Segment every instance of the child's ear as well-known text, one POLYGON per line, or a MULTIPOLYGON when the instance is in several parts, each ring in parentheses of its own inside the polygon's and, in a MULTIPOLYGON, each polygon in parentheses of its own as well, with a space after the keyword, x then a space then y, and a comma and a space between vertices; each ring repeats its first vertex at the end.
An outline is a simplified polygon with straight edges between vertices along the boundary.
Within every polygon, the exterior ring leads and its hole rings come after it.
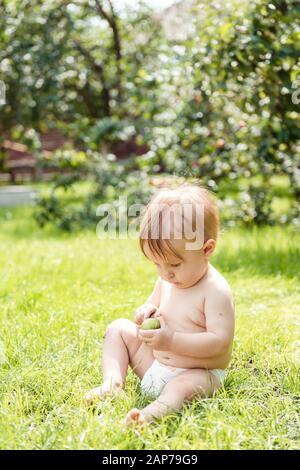
POLYGON ((214 239, 210 239, 206 241, 203 247, 203 252, 206 258, 208 259, 213 253, 215 249, 216 245, 216 241, 214 239))

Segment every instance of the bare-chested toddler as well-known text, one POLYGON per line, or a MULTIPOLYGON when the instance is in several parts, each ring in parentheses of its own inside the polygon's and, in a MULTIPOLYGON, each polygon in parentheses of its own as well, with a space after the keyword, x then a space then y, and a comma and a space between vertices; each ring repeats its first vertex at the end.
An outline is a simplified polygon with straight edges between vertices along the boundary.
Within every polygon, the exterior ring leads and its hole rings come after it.
POLYGON ((159 275, 153 291, 145 304, 136 310, 134 322, 123 318, 114 321, 109 325, 104 337, 102 359, 104 380, 102 385, 93 389, 87 393, 86 400, 89 405, 100 399, 108 393, 116 393, 124 388, 128 365, 141 380, 141 392, 154 399, 149 405, 142 409, 131 409, 124 420, 127 425, 142 424, 180 409, 182 405, 196 397, 209 397, 223 385, 231 356, 234 331, 234 305, 231 290, 226 280, 209 262, 216 246, 219 227, 218 212, 210 194, 207 190, 197 185, 184 184, 174 189, 160 189, 149 203, 142 218, 140 233, 140 246, 145 256, 156 265, 159 275), (160 329, 143 330, 140 325, 149 317, 159 318, 160 329))

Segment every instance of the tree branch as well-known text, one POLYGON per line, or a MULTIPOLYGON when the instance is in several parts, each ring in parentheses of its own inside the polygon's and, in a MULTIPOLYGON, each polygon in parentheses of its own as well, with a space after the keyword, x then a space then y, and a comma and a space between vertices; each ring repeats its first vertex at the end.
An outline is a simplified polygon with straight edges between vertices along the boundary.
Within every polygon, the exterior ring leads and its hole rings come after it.
POLYGON ((98 12, 103 18, 107 20, 107 21, 110 25, 112 28, 112 18, 107 14, 102 5, 99 1, 100 0, 95 0, 96 8, 98 12))
POLYGON ((102 95, 105 115, 108 116, 110 115, 110 90, 107 85, 105 77, 104 68, 102 64, 95 60, 90 51, 85 48, 77 41, 73 41, 75 47, 83 56, 91 66, 92 70, 98 75, 102 84, 102 95))
POLYGON ((117 84, 119 99, 121 98, 121 68, 120 63, 122 58, 121 43, 119 30, 118 25, 118 19, 115 13, 111 0, 108 0, 110 6, 111 12, 110 16, 104 9, 100 1, 99 0, 95 0, 96 8, 100 16, 106 20, 109 24, 112 30, 113 37, 114 49, 116 59, 117 71, 117 84))

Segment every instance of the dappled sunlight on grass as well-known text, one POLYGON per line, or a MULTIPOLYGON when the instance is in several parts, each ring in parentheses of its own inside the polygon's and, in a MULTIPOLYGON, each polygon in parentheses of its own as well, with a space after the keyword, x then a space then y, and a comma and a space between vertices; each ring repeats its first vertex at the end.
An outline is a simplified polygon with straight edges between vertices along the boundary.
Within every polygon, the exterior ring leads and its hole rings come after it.
POLYGON ((116 401, 104 401, 94 413, 86 409, 82 398, 87 390, 101 381, 101 357, 103 332, 110 321, 121 316, 132 319, 135 308, 144 302, 153 287, 156 277, 155 269, 139 251, 137 240, 98 240, 93 232, 81 232, 71 235, 48 234, 35 230, 30 237, 31 220, 13 218, 2 222, 0 240, 1 356, 0 373, 1 409, 0 419, 1 425, 0 447, 25 449, 78 448, 132 449, 295 448, 297 439, 297 397, 299 393, 296 346, 299 329, 300 288, 299 283, 299 235, 294 228, 227 229, 220 235, 219 246, 211 263, 223 273, 233 289, 236 306, 236 332, 232 360, 224 388, 213 399, 195 400, 180 412, 151 425, 142 432, 126 431, 122 423, 127 411, 134 406, 143 406, 138 379, 130 371, 125 396, 116 401), (13 226, 18 234, 11 237, 13 226))

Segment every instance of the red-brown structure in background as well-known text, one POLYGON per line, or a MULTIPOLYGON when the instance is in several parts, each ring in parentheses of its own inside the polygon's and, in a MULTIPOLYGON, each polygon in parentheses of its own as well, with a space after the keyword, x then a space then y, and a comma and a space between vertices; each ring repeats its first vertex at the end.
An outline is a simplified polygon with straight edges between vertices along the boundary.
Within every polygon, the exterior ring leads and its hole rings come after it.
POLYGON ((138 155, 136 156, 142 155, 149 151, 149 148, 147 144, 143 144, 141 145, 136 143, 136 141, 133 137, 132 139, 125 141, 119 141, 109 144, 109 151, 114 154, 117 158, 118 159, 125 159, 131 156, 132 155, 138 155))
MULTIPOLYGON (((36 158, 26 145, 13 141, 8 136, 0 145, 0 150, 4 151, 6 158, 3 170, 0 170, 0 175, 2 180, 7 180, 12 183, 14 183, 21 179, 21 180, 26 179, 34 180, 47 178, 49 171, 45 170, 41 170, 37 164, 37 160, 36 158)), ((69 142, 58 129, 52 129, 44 133, 40 134, 41 150, 41 155, 47 158, 51 158, 52 152, 62 147, 65 143, 69 142)))
MULTIPOLYGON (((6 157, 4 168, 0 172, 0 180, 7 181, 11 183, 26 179, 32 180, 49 179, 53 174, 53 170, 42 170, 37 164, 37 160, 34 154, 30 151, 26 145, 13 141, 8 136, 0 145, 0 151, 4 150, 6 157)), ((126 141, 118 141, 104 144, 102 151, 112 153, 120 160, 126 159, 132 155, 141 155, 147 152, 150 148, 145 144, 138 144, 134 137, 126 141)), ((68 139, 57 129, 53 129, 41 134, 40 135, 41 149, 40 153, 44 157, 51 159, 52 152, 62 147, 67 143, 73 143, 68 139)))

